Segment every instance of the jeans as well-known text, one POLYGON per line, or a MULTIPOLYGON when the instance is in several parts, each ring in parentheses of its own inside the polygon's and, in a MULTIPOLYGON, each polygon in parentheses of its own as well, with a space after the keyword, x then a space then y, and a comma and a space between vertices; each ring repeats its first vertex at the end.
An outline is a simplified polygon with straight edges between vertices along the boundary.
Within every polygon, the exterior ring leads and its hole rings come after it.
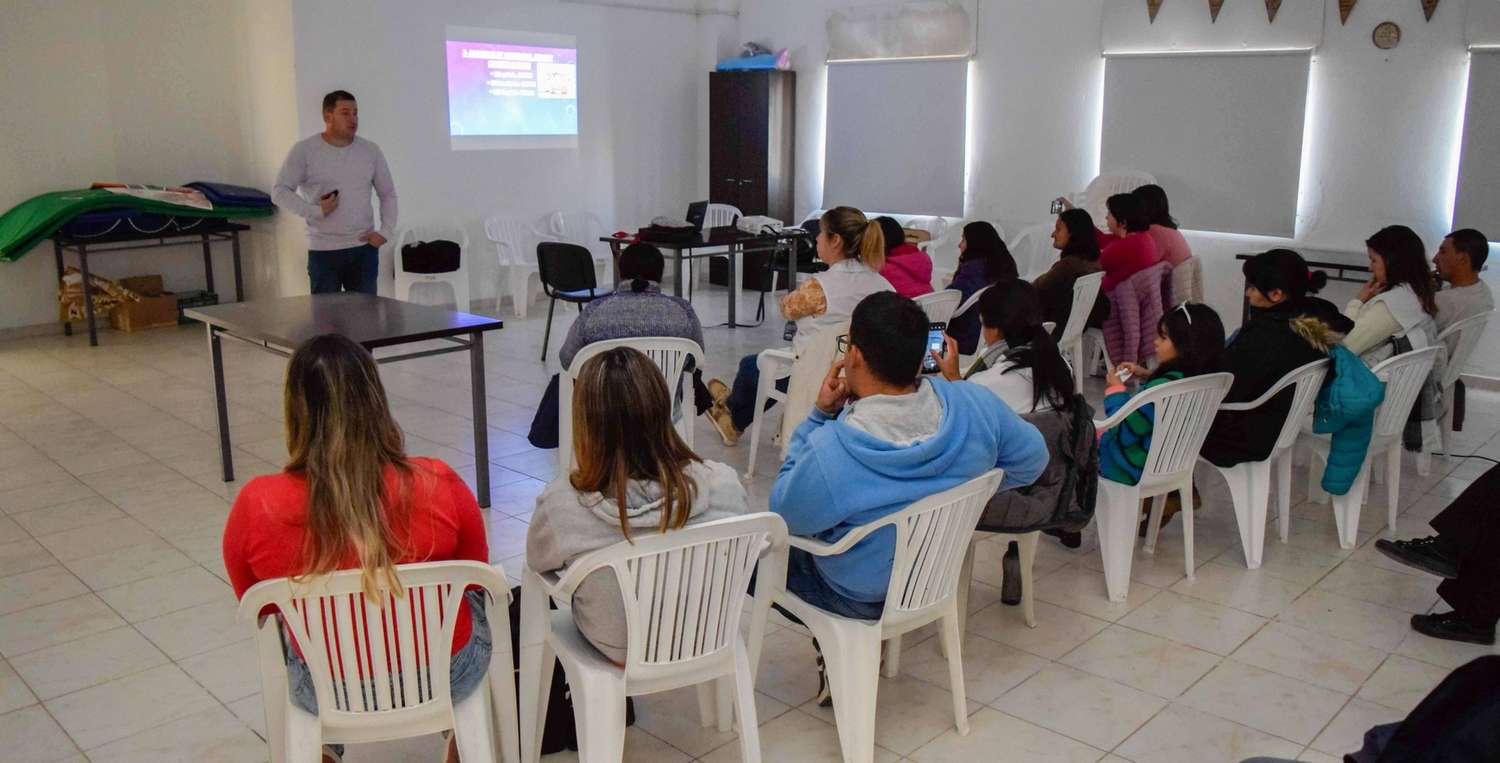
MULTIPOLYGON (((471 615, 472 629, 470 640, 450 658, 450 693, 455 703, 467 698, 479 687, 488 671, 492 650, 492 640, 486 610, 488 599, 483 591, 471 590, 464 594, 471 615)), ((318 711, 317 699, 312 677, 305 661, 296 651, 288 649, 287 654, 287 668, 291 701, 299 708, 316 715, 318 711)), ((347 693, 351 687, 335 679, 334 690, 347 693)), ((331 745, 336 753, 342 756, 342 745, 331 745)))
MULTIPOLYGON (((833 614, 849 618, 868 620, 877 620, 882 616, 884 602, 864 602, 851 599, 835 590, 817 573, 814 555, 797 548, 789 548, 786 582, 786 590, 795 594, 805 602, 833 614)), ((777 610, 793 622, 802 623, 794 615, 778 606, 777 610)))
MULTIPOLYGON (((725 406, 729 409, 735 428, 743 432, 748 428, 754 419, 757 390, 760 375, 757 363, 757 355, 753 354, 742 357, 725 406)), ((781 378, 774 385, 778 391, 785 392, 788 388, 789 378, 781 378)), ((768 410, 776 401, 767 399, 764 410, 768 410)))
POLYGON ((375 295, 379 266, 379 249, 372 245, 366 245, 338 250, 309 250, 308 255, 308 271, 312 294, 318 294, 345 291, 375 295))

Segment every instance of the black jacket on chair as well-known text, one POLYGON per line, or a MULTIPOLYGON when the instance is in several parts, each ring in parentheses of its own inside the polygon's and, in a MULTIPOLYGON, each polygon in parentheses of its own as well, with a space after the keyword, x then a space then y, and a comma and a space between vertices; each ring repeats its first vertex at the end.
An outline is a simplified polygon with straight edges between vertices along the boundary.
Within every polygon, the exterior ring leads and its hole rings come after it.
MULTIPOLYGON (((1234 374, 1233 383, 1224 400, 1228 403, 1249 402, 1263 394, 1288 373, 1304 365, 1327 357, 1328 350, 1353 324, 1330 303, 1319 298, 1305 298, 1301 300, 1284 302, 1271 308, 1252 311, 1250 318, 1233 336, 1226 347, 1228 370, 1234 374)), ((1218 413, 1201 451, 1202 457, 1219 466, 1230 466, 1244 462, 1265 460, 1269 456, 1292 404, 1294 389, 1287 389, 1254 411, 1218 413)))

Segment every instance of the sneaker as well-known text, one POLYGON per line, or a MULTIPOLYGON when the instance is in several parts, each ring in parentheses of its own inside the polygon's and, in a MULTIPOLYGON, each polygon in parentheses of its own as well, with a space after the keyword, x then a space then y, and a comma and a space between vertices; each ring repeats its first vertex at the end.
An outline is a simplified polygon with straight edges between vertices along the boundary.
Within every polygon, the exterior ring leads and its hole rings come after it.
POLYGON ((1013 606, 1020 604, 1022 597, 1022 585, 1018 551, 1012 543, 1002 560, 1002 577, 1001 600, 1003 604, 1013 606))
POLYGON ((727 400, 730 394, 730 387, 721 380, 715 378, 708 381, 706 385, 709 392, 713 400, 718 404, 724 404, 727 400))
POLYGON ((1422 571, 1445 578, 1456 578, 1458 573, 1458 563, 1443 551, 1438 536, 1430 536, 1425 538, 1400 541, 1393 541, 1382 539, 1376 541, 1375 548, 1389 558, 1422 571))
POLYGON ((1495 644, 1495 630, 1493 625, 1486 628, 1474 624, 1455 611, 1446 613, 1426 615, 1413 615, 1410 621, 1412 628, 1419 633, 1438 639, 1471 643, 1489 646, 1495 644))
POLYGON ((738 444, 741 436, 741 431, 735 427, 731 413, 722 403, 716 403, 714 407, 705 413, 719 434, 725 446, 732 447, 738 444))

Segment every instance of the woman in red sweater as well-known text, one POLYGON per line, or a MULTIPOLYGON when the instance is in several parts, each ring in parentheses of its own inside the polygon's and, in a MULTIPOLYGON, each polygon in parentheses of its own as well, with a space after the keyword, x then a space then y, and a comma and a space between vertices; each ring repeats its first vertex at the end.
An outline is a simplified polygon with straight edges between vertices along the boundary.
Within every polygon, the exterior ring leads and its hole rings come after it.
MULTIPOLYGON (((473 494, 453 470, 439 460, 404 455, 402 432, 392 418, 373 357, 359 345, 340 335, 324 335, 309 340, 294 353, 288 367, 284 401, 289 461, 282 473, 254 478, 241 489, 228 517, 223 542, 224 561, 237 598, 260 580, 313 576, 343 569, 361 569, 367 594, 383 589, 403 592, 394 565, 437 560, 489 561, 485 523, 473 494)), ((460 609, 452 647, 451 688, 455 701, 471 695, 485 676, 492 648, 482 592, 470 591, 460 609)), ((318 703, 300 645, 287 658, 292 703, 316 715, 318 703)), ((338 763, 343 750, 326 745, 323 760, 338 763)), ((450 740, 448 761, 458 760, 450 740)))

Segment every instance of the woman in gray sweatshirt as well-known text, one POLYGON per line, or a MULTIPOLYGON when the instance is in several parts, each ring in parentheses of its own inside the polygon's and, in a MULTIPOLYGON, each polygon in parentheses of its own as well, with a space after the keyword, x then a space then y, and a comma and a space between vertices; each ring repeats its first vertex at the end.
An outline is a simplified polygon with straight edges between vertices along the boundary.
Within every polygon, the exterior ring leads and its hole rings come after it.
MULTIPOLYGON (((647 356, 631 348, 616 348, 586 361, 575 386, 572 410, 576 467, 572 473, 558 477, 539 495, 527 535, 527 564, 540 574, 562 570, 584 554, 636 537, 747 513, 747 497, 736 472, 725 464, 702 460, 683 441, 672 426, 670 395, 658 369, 647 356)), ((581 633, 605 656, 619 665, 625 662, 627 640, 623 598, 613 572, 607 569, 592 573, 577 587, 572 600, 573 617, 581 633)))

